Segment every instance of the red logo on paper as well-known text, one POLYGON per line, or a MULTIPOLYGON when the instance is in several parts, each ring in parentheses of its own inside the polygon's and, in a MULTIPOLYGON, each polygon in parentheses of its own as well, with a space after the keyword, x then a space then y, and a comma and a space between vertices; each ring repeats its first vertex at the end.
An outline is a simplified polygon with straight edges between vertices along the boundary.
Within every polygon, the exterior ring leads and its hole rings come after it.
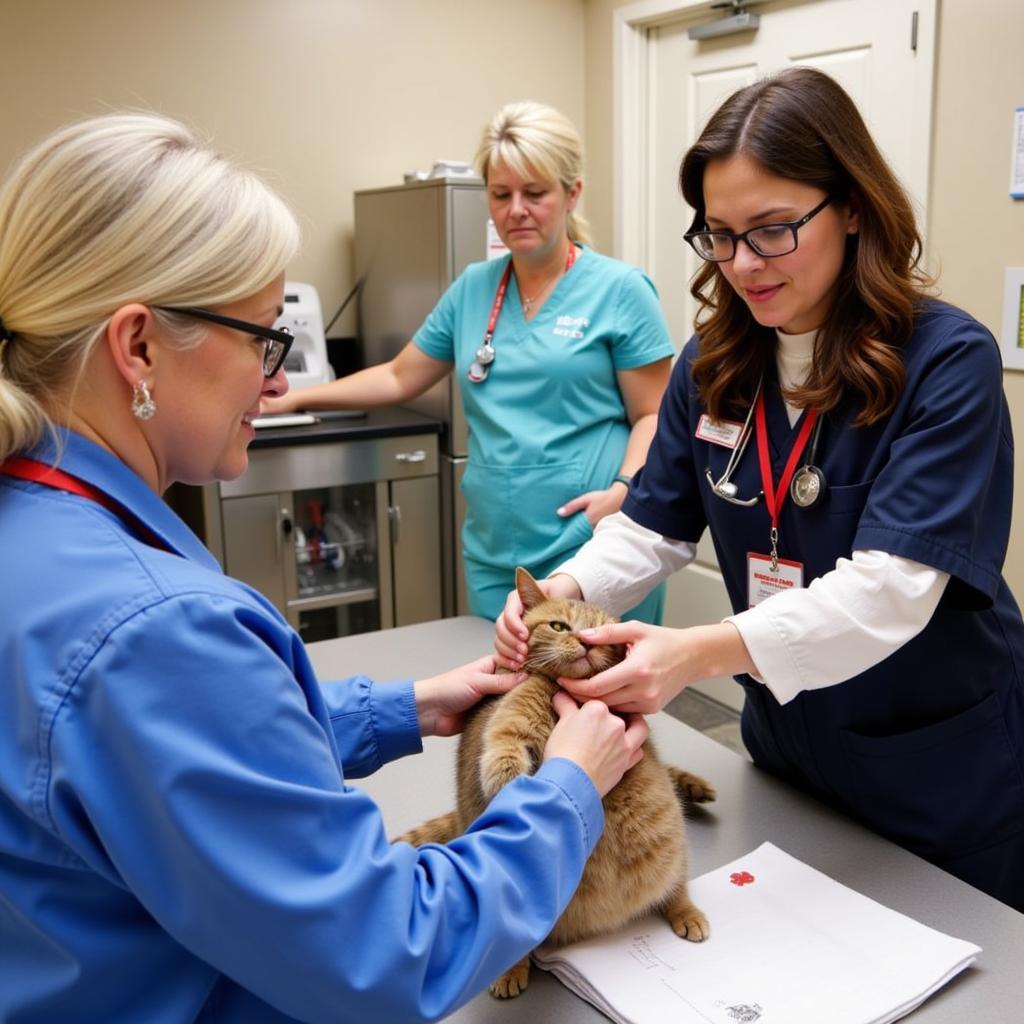
POLYGON ((730 879, 731 883, 737 886, 741 886, 755 882, 755 877, 750 873, 746 871, 735 872, 730 875, 730 879))

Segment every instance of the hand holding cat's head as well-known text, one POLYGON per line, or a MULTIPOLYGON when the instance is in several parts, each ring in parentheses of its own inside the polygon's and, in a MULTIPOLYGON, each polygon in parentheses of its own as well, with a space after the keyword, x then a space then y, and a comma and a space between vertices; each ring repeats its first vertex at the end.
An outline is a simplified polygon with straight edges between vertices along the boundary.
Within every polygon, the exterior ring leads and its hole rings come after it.
POLYGON ((587 678, 616 664, 625 656, 625 645, 588 644, 578 636, 581 630, 617 621, 593 603, 566 598, 549 598, 526 569, 518 567, 516 571, 516 588, 523 606, 523 622, 529 631, 528 652, 524 668, 550 677, 587 678))

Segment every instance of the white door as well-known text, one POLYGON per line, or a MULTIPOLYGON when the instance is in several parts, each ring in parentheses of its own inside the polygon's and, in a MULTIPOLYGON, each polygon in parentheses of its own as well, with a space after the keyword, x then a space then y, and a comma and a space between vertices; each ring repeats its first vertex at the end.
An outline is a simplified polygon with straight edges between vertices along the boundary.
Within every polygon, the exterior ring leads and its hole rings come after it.
MULTIPOLYGON (((934 48, 935 0, 772 0, 749 7, 760 16, 759 30, 700 42, 688 39, 688 27, 729 12, 695 8, 693 3, 638 4, 619 13, 619 33, 633 36, 630 45, 618 47, 620 136, 645 139, 639 159, 626 165, 617 196, 620 256, 645 268, 655 280, 677 348, 692 335, 695 307, 688 284, 699 262, 682 238, 693 216, 678 192, 679 162, 713 111, 729 94, 767 74, 795 64, 817 67, 837 79, 853 97, 880 147, 915 201, 922 236, 926 228, 934 48)), ((708 536, 704 536, 696 563, 670 580, 665 624, 679 626, 713 621, 731 612, 708 536)), ((715 680, 699 688, 717 699, 738 708, 742 691, 730 680, 715 680)))
POLYGON ((678 171, 682 155, 695 140, 710 114, 729 94, 771 72, 796 64, 816 67, 837 79, 855 100, 881 150, 913 196, 923 229, 928 188, 933 32, 923 24, 925 12, 934 21, 934 4, 913 0, 776 0, 750 8, 762 17, 758 31, 699 42, 689 40, 686 29, 709 14, 649 29, 647 42, 651 86, 649 109, 650 139, 648 172, 653 204, 647 251, 641 261, 659 288, 672 333, 680 347, 692 332, 694 305, 686 284, 696 269, 696 256, 681 240, 693 214, 679 196, 678 171), (911 45, 915 12, 917 16, 916 49, 911 45))

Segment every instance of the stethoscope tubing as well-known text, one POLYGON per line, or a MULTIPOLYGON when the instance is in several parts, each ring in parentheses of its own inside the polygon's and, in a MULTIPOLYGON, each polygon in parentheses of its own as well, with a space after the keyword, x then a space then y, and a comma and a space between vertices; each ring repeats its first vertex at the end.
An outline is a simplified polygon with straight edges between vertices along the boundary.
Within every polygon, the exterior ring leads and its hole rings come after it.
MULTIPOLYGON (((741 507, 753 507, 764 499, 764 491, 760 491, 751 499, 736 498, 736 486, 731 479, 744 454, 753 433, 752 424, 754 413, 763 385, 763 377, 759 382, 752 402, 742 427, 739 439, 717 481, 713 477, 709 466, 705 470, 705 475, 715 496, 728 503, 741 507)), ((823 419, 819 416, 812 431, 807 458, 791 484, 790 495, 796 506, 806 510, 819 502, 825 490, 825 477, 820 468, 815 465, 823 419), (817 482, 812 501, 798 500, 794 487, 800 474, 813 476, 817 482)))
POLYGON ((736 486, 731 482, 731 477, 742 458, 753 432, 752 426, 755 409, 763 384, 763 377, 759 382, 736 444, 719 479, 715 481, 708 466, 704 472, 715 495, 728 503, 744 507, 752 507, 762 500, 764 492, 760 492, 752 499, 736 499, 736 486))

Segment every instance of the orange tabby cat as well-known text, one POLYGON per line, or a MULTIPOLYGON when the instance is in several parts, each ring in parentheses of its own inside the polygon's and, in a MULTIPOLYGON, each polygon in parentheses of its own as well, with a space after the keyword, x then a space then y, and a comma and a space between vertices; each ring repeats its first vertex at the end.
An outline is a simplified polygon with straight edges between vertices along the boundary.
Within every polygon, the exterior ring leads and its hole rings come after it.
MULTIPOLYGON (((716 793, 705 780, 660 762, 650 739, 644 744, 644 756, 604 798, 605 829, 585 868, 579 888, 544 944, 557 947, 612 930, 651 909, 660 910, 678 935, 692 941, 703 941, 711 932, 705 915, 690 901, 687 891, 688 866, 682 801, 712 801, 716 793)), ((625 653, 621 645, 584 645, 576 635, 582 629, 616 621, 595 606, 581 601, 547 598, 526 570, 516 570, 516 586, 524 608, 523 620, 530 632, 526 679, 506 695, 486 699, 470 714, 461 739, 457 759, 457 808, 398 838, 416 845, 447 842, 461 834, 483 811, 492 797, 510 780, 523 773, 531 774, 540 766, 546 742, 557 720, 552 705, 556 677, 586 678, 620 661, 625 653)), ((529 960, 527 956, 491 985, 492 994, 499 997, 517 996, 528 984, 529 960)))

